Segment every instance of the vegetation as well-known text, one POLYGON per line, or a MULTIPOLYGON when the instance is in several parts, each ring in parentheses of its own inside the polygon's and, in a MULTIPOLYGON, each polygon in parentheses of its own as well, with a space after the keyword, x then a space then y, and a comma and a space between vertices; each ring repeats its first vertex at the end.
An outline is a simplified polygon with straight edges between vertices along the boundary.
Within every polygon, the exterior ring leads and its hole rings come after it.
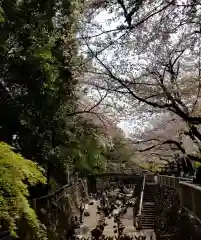
POLYGON ((42 238, 42 230, 38 219, 27 198, 29 196, 28 185, 33 186, 40 182, 45 184, 45 178, 42 172, 43 170, 39 167, 37 163, 25 159, 20 155, 15 153, 7 143, 0 142, 0 177, 1 175, 0 184, 0 210, 1 228, 5 230, 9 229, 12 235, 17 235, 18 228, 25 218, 29 226, 29 227, 33 229, 33 236, 42 238))
POLYGON ((83 60, 79 53, 79 44, 76 38, 77 31, 80 26, 79 20, 82 16, 83 10, 83 3, 79 0, 52 1, 38 0, 29 1, 1 0, 0 5, 0 114, 0 178, 1 192, 0 199, 1 207, 0 219, 1 223, 0 230, 9 230, 12 235, 17 235, 26 225, 32 240, 45 238, 40 222, 30 204, 30 187, 40 183, 45 184, 45 176, 47 180, 47 188, 40 188, 40 196, 50 193, 51 183, 56 181, 56 185, 67 184, 66 170, 69 169, 71 173, 78 171, 82 177, 90 173, 104 170, 106 145, 104 127, 95 121, 96 115, 95 111, 99 103, 89 110, 83 110, 80 102, 79 89, 79 80, 83 75, 83 60), (91 114, 92 118, 87 118, 86 114, 91 114))
POLYGON ((158 170, 155 160, 174 160, 174 153, 182 153, 189 161, 196 161, 195 166, 201 164, 200 97, 200 18, 201 14, 199 1, 185 1, 181 4, 177 1, 159 0, 155 1, 145 0, 132 1, 128 0, 104 1, 58 0, 37 0, 29 1, 1 0, 0 5, 0 140, 0 164, 4 166, 0 170, 1 194, 11 194, 16 200, 10 202, 5 195, 1 195, 1 202, 5 208, 0 216, 4 229, 9 229, 13 235, 21 229, 18 217, 23 219, 35 233, 39 232, 40 223, 29 204, 29 187, 47 179, 47 187, 41 190, 40 195, 47 195, 50 191, 52 181, 61 186, 67 183, 66 169, 73 173, 78 171, 81 177, 118 165, 125 169, 138 158, 137 164, 152 171, 158 170), (117 126, 122 119, 135 123, 128 139, 117 126), (109 29, 96 18, 107 14, 108 23, 115 23, 115 29, 109 29), (152 160, 147 163, 138 162, 141 158, 152 160), (185 144, 186 138, 194 146, 189 149, 189 144, 185 144), (14 204, 16 211, 11 212, 8 208, 14 204), (7 187, 3 186, 3 181, 7 182, 7 187), (21 183, 11 185, 12 181, 21 183), (40 167, 44 169, 43 176, 40 167))

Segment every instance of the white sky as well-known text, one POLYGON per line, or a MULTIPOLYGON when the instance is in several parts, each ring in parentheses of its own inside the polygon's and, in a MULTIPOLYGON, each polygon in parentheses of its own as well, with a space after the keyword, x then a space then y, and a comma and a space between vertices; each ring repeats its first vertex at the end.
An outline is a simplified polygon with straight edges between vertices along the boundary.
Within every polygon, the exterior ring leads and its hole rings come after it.
MULTIPOLYGON (((146 126, 147 128, 148 126, 144 120, 139 120, 139 116, 135 117, 137 118, 133 117, 129 119, 121 119, 118 125, 124 132, 127 137, 132 133, 135 132, 144 131, 146 126)), ((108 21, 112 16, 113 18, 113 14, 109 14, 108 12, 104 10, 95 17, 94 21, 102 25, 103 29, 98 32, 106 31, 111 29, 115 29, 118 25, 119 27, 123 21, 123 17, 117 21, 116 20, 109 23, 108 22, 108 21)), ((112 52, 110 53, 107 48, 108 57, 107 55, 107 57, 110 61, 110 56, 112 56, 112 52)), ((139 61, 140 60, 136 58, 136 60, 137 60, 139 61)), ((104 37, 103 34, 102 37, 104 37)))

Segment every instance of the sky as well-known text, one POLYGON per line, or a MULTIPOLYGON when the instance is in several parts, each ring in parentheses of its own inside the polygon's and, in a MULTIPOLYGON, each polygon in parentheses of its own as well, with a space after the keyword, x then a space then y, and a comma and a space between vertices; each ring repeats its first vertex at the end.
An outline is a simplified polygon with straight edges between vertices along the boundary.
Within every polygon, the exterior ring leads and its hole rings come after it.
MULTIPOLYGON (((143 120, 139 120, 139 116, 138 116, 127 119, 125 118, 126 119, 121 118, 118 124, 117 124, 124 132, 127 137, 132 133, 135 132, 144 131, 147 126, 147 125, 143 120)), ((112 16, 113 18, 113 14, 110 14, 105 10, 101 12, 95 17, 94 21, 102 25, 103 29, 99 31, 102 32, 104 29, 105 31, 117 28, 117 26, 120 26, 124 20, 123 21, 123 17, 117 21, 116 20, 112 22, 108 23, 108 21, 112 16)), ((107 57, 110 61, 112 55, 108 50, 107 52, 108 56, 107 57)), ((103 38, 103 35, 102 36, 103 38)), ((119 102, 120 104, 120 101, 119 102)))

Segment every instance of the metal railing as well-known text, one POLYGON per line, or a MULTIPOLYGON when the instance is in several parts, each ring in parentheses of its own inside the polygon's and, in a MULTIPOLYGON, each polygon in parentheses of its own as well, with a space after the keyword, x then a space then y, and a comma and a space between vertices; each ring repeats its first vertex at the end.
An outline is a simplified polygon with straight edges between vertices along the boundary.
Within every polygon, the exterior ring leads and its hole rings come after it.
POLYGON ((159 185, 169 187, 174 189, 179 190, 179 182, 182 181, 186 182, 186 181, 190 182, 194 179, 187 178, 177 177, 166 175, 158 175, 157 177, 157 181, 159 185))
POLYGON ((201 186, 196 185, 188 182, 180 181, 179 184, 180 202, 181 206, 193 215, 194 215, 197 220, 201 223, 201 203, 200 205, 201 197, 201 186))
POLYGON ((143 179, 142 188, 140 196, 139 210, 137 215, 136 218, 136 224, 135 224, 137 229, 140 229, 141 227, 142 216, 143 204, 144 193, 146 178, 144 175, 143 179))

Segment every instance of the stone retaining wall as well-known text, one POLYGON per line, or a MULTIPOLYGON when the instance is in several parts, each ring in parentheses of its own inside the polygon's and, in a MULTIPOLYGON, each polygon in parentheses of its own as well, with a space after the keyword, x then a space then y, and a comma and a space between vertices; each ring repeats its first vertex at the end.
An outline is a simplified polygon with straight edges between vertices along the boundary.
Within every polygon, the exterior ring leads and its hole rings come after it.
POLYGON ((79 220, 79 216, 80 214, 79 209, 83 201, 88 201, 87 184, 85 180, 80 181, 78 178, 72 185, 62 189, 59 193, 51 195, 50 197, 37 200, 36 199, 35 208, 39 219, 48 233, 48 239, 55 239, 53 240, 59 239, 66 234, 69 229, 71 229, 71 220, 73 216, 77 216, 79 220))

